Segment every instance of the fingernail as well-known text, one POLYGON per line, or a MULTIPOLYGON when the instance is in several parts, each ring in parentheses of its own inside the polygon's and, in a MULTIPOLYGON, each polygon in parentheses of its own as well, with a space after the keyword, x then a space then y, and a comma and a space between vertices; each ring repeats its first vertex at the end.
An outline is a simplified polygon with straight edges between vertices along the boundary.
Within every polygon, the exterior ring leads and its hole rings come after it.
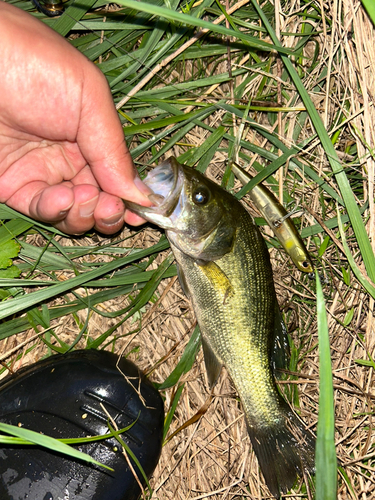
POLYGON ((117 224, 121 221, 123 220, 123 213, 118 213, 109 217, 105 218, 102 219, 102 223, 109 226, 117 224))
POLYGON ((96 207, 99 196, 97 196, 88 201, 84 203, 82 203, 79 207, 79 215, 82 217, 88 217, 92 216, 96 207))
POLYGON ((64 209, 59 212, 59 216, 62 217, 63 217, 68 213, 72 206, 73 206, 74 202, 71 203, 71 204, 64 209))
POLYGON ((152 191, 138 176, 137 174, 134 179, 134 183, 137 188, 141 193, 146 195, 146 196, 152 193, 152 191))

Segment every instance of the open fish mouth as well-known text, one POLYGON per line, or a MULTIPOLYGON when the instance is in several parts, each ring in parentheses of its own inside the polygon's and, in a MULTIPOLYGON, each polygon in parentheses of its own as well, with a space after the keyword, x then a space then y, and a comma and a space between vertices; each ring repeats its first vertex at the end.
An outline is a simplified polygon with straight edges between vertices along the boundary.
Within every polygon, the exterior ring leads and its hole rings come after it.
POLYGON ((153 192, 153 194, 149 195, 149 199, 154 202, 154 204, 158 206, 163 204, 164 200, 169 198, 175 187, 178 175, 176 175, 175 168, 173 167, 171 162, 167 161, 159 165, 149 172, 144 180, 144 184, 146 184, 153 192))
POLYGON ((149 172, 143 182, 153 191, 148 197, 153 204, 151 207, 145 207, 130 201, 125 201, 126 206, 133 212, 150 222, 154 223, 167 230, 174 228, 174 220, 181 214, 180 197, 184 184, 184 174, 182 169, 175 158, 171 158, 153 169, 149 172))

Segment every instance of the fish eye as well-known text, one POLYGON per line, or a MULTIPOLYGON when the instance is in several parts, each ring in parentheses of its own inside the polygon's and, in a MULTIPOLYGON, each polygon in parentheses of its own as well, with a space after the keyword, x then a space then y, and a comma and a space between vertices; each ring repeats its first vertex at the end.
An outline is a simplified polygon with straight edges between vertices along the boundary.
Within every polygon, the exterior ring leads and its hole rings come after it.
POLYGON ((195 204, 200 205, 204 205, 209 201, 210 197, 210 193, 208 189, 204 186, 198 186, 194 191, 192 195, 192 199, 195 204))

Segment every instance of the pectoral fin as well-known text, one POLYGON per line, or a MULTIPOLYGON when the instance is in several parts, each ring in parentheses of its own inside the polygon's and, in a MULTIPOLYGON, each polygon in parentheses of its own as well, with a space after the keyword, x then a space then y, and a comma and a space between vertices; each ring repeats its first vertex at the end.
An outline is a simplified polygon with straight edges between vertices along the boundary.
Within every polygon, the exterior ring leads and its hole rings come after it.
POLYGON ((196 265, 199 267, 216 291, 222 295, 224 304, 226 300, 232 297, 235 293, 234 289, 227 276, 215 262, 211 261, 206 263, 197 263, 196 265))
POLYGON ((177 264, 177 274, 181 287, 187 298, 190 298, 190 295, 188 287, 186 281, 185 275, 181 267, 177 264))
POLYGON ((220 374, 222 368, 222 364, 217 357, 211 348, 202 337, 202 342, 205 364, 206 368, 208 377, 209 385, 211 389, 215 385, 220 374))

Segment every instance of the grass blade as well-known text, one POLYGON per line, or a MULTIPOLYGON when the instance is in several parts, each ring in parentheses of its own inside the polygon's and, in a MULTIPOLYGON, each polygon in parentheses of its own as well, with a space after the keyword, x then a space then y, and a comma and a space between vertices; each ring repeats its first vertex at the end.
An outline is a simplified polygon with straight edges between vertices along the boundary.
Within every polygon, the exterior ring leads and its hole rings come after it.
POLYGON ((362 2, 370 17, 374 25, 375 25, 375 4, 373 0, 362 0, 362 2))
POLYGON ((342 244, 347 258, 351 268, 358 281, 359 281, 368 293, 375 299, 375 288, 373 284, 369 282, 361 272, 355 261, 347 243, 344 230, 342 218, 338 209, 337 213, 338 215, 337 220, 341 238, 342 244))
POLYGON ((53 29, 59 33, 63 36, 68 34, 69 32, 74 26, 86 13, 96 2, 96 0, 79 0, 68 7, 64 13, 53 25, 53 29))
POLYGON ((56 439, 25 428, 12 425, 0 422, 0 431, 28 441, 36 445, 38 445, 56 452, 61 453, 67 456, 88 462, 105 468, 112 471, 113 469, 93 459, 90 455, 83 453, 56 439))
MULTIPOLYGON (((0 305, 0 319, 5 318, 15 313, 26 309, 48 299, 56 296, 74 288, 83 285, 92 280, 109 273, 133 261, 149 255, 153 252, 150 248, 111 262, 102 266, 98 269, 83 273, 73 278, 62 283, 56 284, 46 289, 39 290, 21 297, 9 300, 1 304, 0 305)), ((159 244, 153 246, 154 251, 157 251, 161 249, 159 244)))
POLYGON ((201 344, 201 339, 199 327, 197 326, 192 334, 179 362, 175 368, 165 381, 158 386, 158 390, 164 390, 173 386, 177 384, 182 375, 188 372, 191 368, 195 360, 196 356, 201 344))
POLYGON ((316 500, 336 500, 337 496, 337 462, 334 437, 334 410, 333 387, 329 337, 327 319, 324 298, 319 276, 317 271, 315 271, 316 276, 317 298, 317 310, 320 366, 319 371, 320 378, 319 385, 319 412, 317 432, 316 451, 316 500))
MULTIPOLYGON (((142 2, 137 2, 133 0, 118 0, 117 4, 133 9, 159 16, 171 21, 175 21, 183 24, 207 29, 215 33, 219 33, 226 36, 239 38, 253 48, 260 50, 270 51, 274 51, 275 47, 271 44, 262 41, 257 38, 248 35, 240 31, 231 30, 219 25, 214 24, 196 17, 172 11, 170 9, 142 2)), ((295 51, 281 47, 279 51, 285 54, 293 55, 295 51)))

